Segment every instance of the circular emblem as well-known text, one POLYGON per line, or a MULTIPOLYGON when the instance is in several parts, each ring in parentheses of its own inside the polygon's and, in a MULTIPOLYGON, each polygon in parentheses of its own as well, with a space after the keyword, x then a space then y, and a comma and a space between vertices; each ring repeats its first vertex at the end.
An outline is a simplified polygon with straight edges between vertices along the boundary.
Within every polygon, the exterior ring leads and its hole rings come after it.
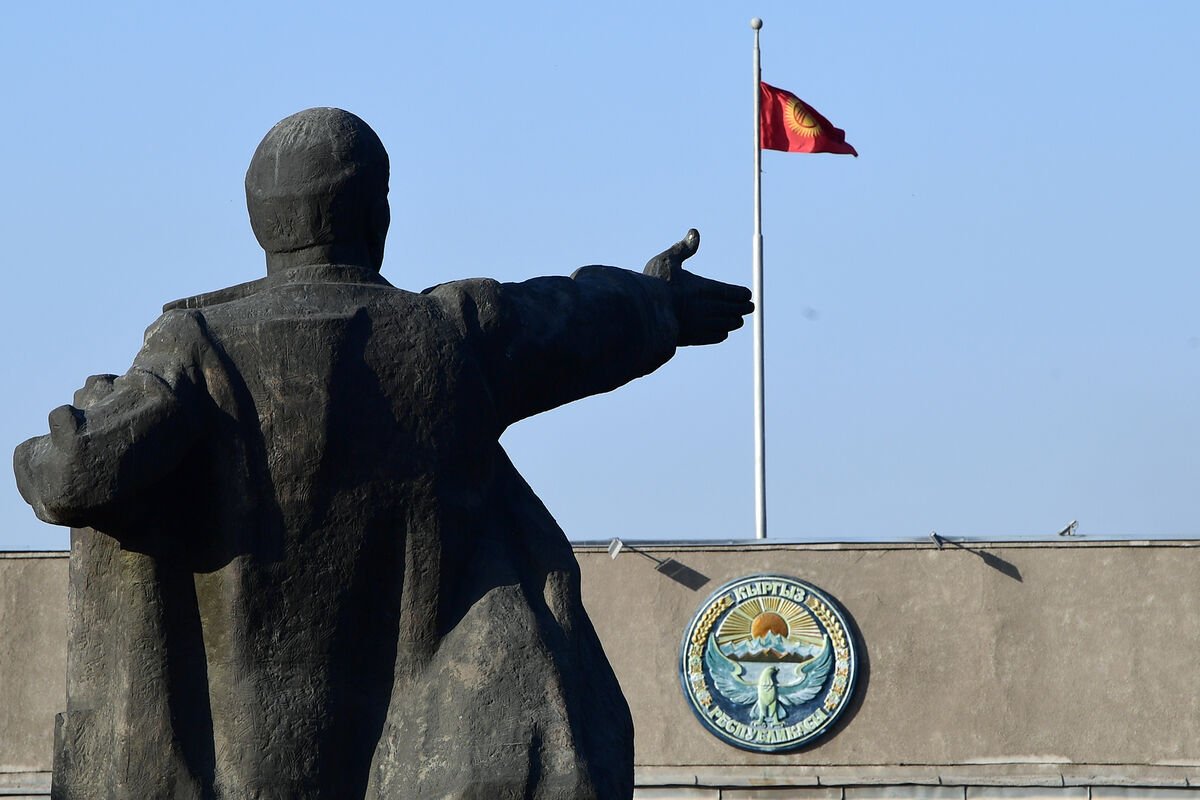
POLYGON ((805 104, 797 98, 791 97, 787 101, 784 117, 787 125, 795 134, 810 138, 815 137, 821 133, 821 127, 819 123, 805 104))
POLYGON ((697 611, 686 630, 681 651, 681 677, 685 698, 700 721, 713 735, 737 747, 758 752, 777 752, 800 747, 825 733, 846 706, 853 691, 857 664, 853 640, 843 612, 831 598, 804 581, 777 575, 755 575, 734 580, 719 588, 697 611))

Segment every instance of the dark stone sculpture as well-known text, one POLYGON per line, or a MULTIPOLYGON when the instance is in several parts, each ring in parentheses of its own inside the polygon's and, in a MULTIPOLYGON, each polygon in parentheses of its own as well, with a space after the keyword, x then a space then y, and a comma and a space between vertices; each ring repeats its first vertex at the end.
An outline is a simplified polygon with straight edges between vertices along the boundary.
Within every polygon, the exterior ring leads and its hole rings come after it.
POLYGON ((379 274, 388 222, 388 156, 374 132, 354 114, 314 108, 283 120, 259 144, 245 179, 251 224, 266 253, 267 278, 169 305, 125 375, 91 377, 70 404, 50 412, 50 433, 19 445, 14 460, 19 490, 43 521, 76 527, 72 533, 67 710, 56 720, 54 798, 545 798, 614 800, 632 794, 632 727, 627 705, 581 604, 578 569, 566 538, 497 443, 508 424, 575 399, 613 389, 660 366, 682 345, 719 342, 751 311, 748 290, 691 275, 680 266, 699 246, 696 232, 648 263, 644 274, 601 266, 515 284, 467 279, 416 294, 394 288, 379 274))

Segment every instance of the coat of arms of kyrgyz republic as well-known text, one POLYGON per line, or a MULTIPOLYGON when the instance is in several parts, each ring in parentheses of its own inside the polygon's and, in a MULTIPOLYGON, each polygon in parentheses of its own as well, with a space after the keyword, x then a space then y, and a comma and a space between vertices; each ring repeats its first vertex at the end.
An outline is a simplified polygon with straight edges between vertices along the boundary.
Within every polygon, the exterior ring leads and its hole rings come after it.
POLYGON ((684 639, 681 656, 681 675, 685 697, 702 724, 714 735, 735 746, 765 753, 798 748, 825 733, 846 705, 853 689, 856 667, 854 643, 842 611, 833 600, 814 587, 797 579, 774 575, 756 575, 735 580, 719 588, 693 617, 684 639))

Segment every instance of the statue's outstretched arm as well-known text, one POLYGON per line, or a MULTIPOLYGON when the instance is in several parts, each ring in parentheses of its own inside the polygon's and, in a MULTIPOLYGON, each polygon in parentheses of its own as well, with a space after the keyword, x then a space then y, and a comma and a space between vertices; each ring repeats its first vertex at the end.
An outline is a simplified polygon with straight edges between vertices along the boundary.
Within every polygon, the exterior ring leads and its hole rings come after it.
POLYGON ((457 304, 464 319, 471 318, 466 335, 477 343, 504 425, 586 396, 606 392, 651 372, 671 358, 677 346, 720 342, 742 324, 742 316, 752 310, 747 289, 703 278, 682 270, 682 262, 697 250, 699 235, 693 231, 682 241, 650 261, 644 273, 603 266, 588 266, 577 270, 571 278, 549 277, 504 284, 488 281, 464 281, 435 288, 432 293, 457 304))
POLYGON ((43 521, 76 527, 93 526, 120 511, 120 506, 159 480, 177 464, 198 434, 199 419, 195 407, 201 381, 192 365, 196 338, 190 335, 196 324, 191 315, 177 312, 164 317, 147 332, 146 344, 125 376, 94 375, 75 395, 73 404, 58 407, 49 414, 49 434, 24 441, 14 452, 14 468, 20 493, 43 521))

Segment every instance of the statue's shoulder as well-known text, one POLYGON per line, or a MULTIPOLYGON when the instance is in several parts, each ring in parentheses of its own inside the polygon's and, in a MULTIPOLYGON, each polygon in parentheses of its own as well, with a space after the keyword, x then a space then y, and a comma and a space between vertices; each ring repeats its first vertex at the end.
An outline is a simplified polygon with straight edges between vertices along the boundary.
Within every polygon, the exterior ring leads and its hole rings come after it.
POLYGON ((164 314, 171 311, 201 309, 224 304, 249 297, 263 290, 268 282, 265 277, 224 288, 179 299, 164 304, 163 309, 164 314))
POLYGON ((436 285, 423 291, 422 295, 436 301, 448 316, 459 328, 467 333, 490 331, 499 323, 503 306, 501 282, 488 278, 469 278, 436 285))
POLYGON ((420 294, 442 299, 482 296, 491 296, 500 290, 501 284, 496 280, 489 278, 467 278, 438 284, 423 290, 420 294))
POLYGON ((435 301, 452 312, 493 315, 502 303, 503 284, 491 278, 470 278, 439 284, 424 290, 421 294, 435 301))

